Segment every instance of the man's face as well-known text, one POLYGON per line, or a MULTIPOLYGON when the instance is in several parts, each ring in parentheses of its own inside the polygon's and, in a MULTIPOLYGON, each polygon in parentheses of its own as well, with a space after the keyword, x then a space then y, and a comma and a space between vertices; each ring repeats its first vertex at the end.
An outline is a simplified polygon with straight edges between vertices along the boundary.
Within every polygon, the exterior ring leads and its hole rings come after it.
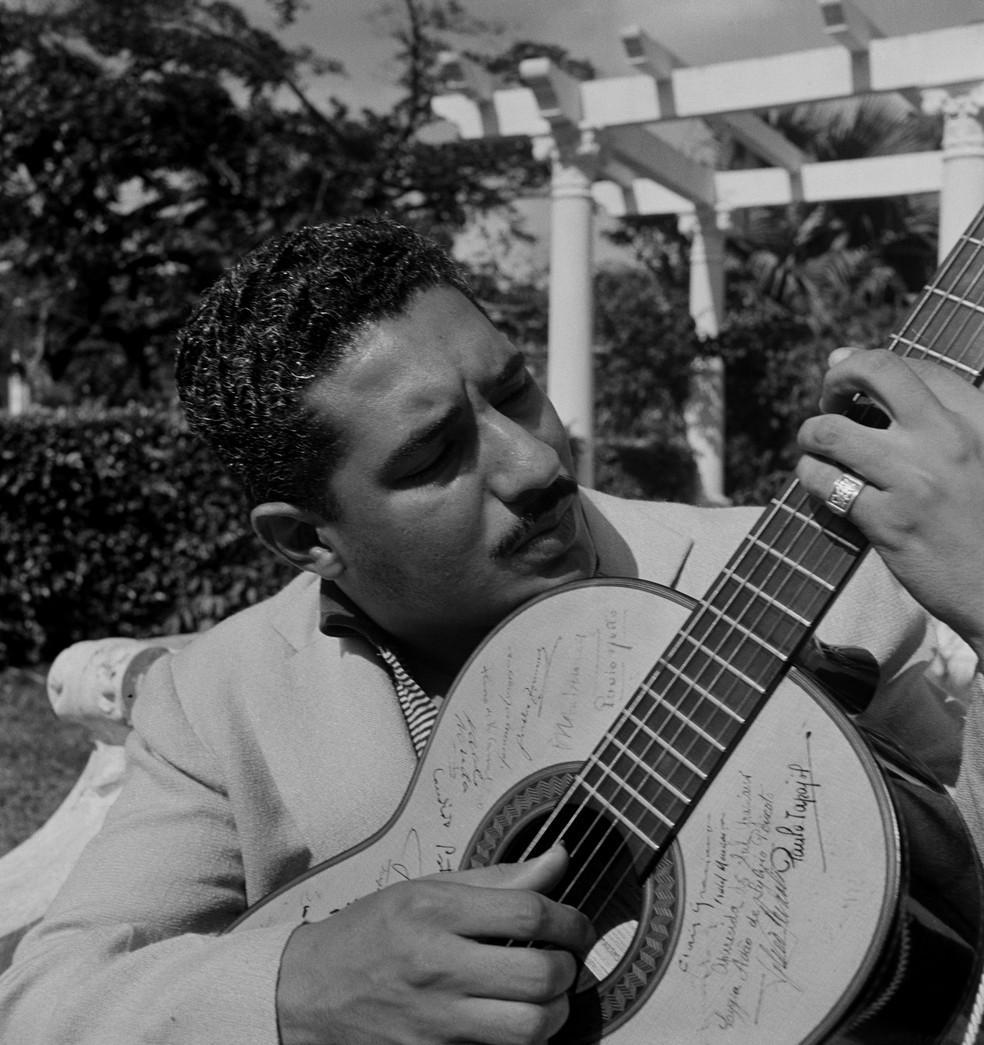
POLYGON ((418 294, 405 314, 373 325, 337 369, 309 392, 309 401, 334 421, 348 449, 329 481, 340 513, 317 530, 342 565, 336 583, 375 621, 417 650, 443 654, 454 667, 503 616, 526 600, 561 583, 591 575, 596 557, 574 482, 569 441, 556 412, 524 366, 522 356, 461 293, 444 286, 418 294))

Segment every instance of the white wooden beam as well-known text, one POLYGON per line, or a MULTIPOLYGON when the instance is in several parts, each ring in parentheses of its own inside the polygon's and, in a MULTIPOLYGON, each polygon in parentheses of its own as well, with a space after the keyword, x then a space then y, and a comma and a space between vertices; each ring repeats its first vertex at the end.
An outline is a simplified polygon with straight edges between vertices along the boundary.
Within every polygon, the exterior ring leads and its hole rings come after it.
POLYGON ((825 31, 850 52, 867 52, 872 40, 884 36, 858 7, 852 0, 818 0, 825 31))
POLYGON ((449 93, 433 98, 432 109, 440 118, 458 124, 463 137, 496 137, 500 132, 493 99, 495 89, 499 85, 495 77, 476 62, 454 51, 446 50, 439 53, 437 60, 437 74, 449 93), (463 133, 466 126, 470 129, 479 128, 478 133, 463 133), (457 99, 451 102, 443 102, 442 98, 457 99))
MULTIPOLYGON (((830 46, 788 54, 672 70, 674 113, 661 107, 655 81, 651 76, 638 74, 573 83, 580 100, 567 99, 563 109, 569 114, 581 111, 580 126, 598 128, 655 122, 671 118, 712 116, 779 106, 854 96, 855 84, 850 51, 830 46)), ((984 81, 984 24, 976 23, 902 36, 871 40, 869 49, 871 92, 894 92, 931 87, 964 85, 984 81)), ((529 87, 495 90, 493 97, 500 134, 542 135, 550 130, 529 87)))
POLYGON ((431 109, 435 116, 456 126, 459 137, 467 139, 475 139, 495 135, 490 130, 484 116, 483 107, 463 93, 458 92, 438 95, 432 99, 431 109))
POLYGON ((715 174, 712 168, 696 163, 657 135, 641 127, 624 127, 600 133, 603 148, 602 171, 606 169, 608 160, 625 164, 639 176, 653 178, 665 187, 694 203, 713 207, 716 201, 715 174))
POLYGON ((476 62, 455 51, 445 50, 439 53, 436 62, 436 74, 449 91, 462 93, 476 101, 490 101, 494 90, 499 85, 490 73, 476 62))
MULTIPOLYGON (((852 62, 857 91, 867 91, 870 87, 870 48, 873 41, 884 38, 884 33, 857 6, 854 0, 817 0, 826 33, 852 54, 852 62)), ((919 111, 920 99, 916 90, 904 90, 899 92, 914 110, 919 111)))
MULTIPOLYGON (((717 133, 729 135, 762 160, 795 171, 806 159, 806 155, 780 133, 752 113, 735 113, 722 116, 707 116, 706 121, 717 133)), ((636 70, 652 77, 655 81, 660 110, 669 113, 676 110, 672 79, 674 70, 684 67, 685 63, 638 26, 629 26, 620 31, 627 60, 636 70)))
POLYGON ((671 80, 673 71, 685 65, 674 52, 670 51, 639 26, 625 26, 620 33, 626 56, 631 65, 639 71, 649 74, 658 82, 671 80))
MULTIPOLYGON (((640 126, 626 126, 610 130, 602 129, 592 133, 600 148, 599 163, 604 176, 629 188, 637 177, 651 177, 695 203, 713 206, 715 189, 712 169, 695 162, 659 136, 640 126)), ((556 135, 565 136, 584 122, 580 102, 580 82, 567 74, 546 57, 523 60, 519 73, 532 90, 542 118, 556 135)))
POLYGON ((550 58, 538 57, 522 60, 519 67, 519 76, 532 91, 541 117, 553 128, 560 126, 578 126, 584 117, 580 90, 581 82, 557 66, 550 58))
MULTIPOLYGON (((797 201, 814 202, 829 200, 875 198, 940 191, 943 179, 942 151, 933 151, 891 156, 807 164, 795 175, 781 168, 766 168, 754 170, 719 171, 713 173, 717 211, 731 211, 750 207, 781 206, 797 201)), ((630 214, 691 214, 696 209, 693 201, 650 179, 642 178, 634 182, 628 195, 612 181, 598 181, 592 190, 595 200, 615 217, 630 214)))

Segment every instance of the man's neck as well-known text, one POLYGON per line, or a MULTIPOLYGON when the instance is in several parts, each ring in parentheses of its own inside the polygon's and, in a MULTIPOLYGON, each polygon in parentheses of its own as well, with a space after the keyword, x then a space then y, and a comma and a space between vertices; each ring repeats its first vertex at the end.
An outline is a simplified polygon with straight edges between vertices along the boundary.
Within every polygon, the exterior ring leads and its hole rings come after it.
POLYGON ((436 666, 423 659, 409 658, 406 665, 408 672, 417 684, 432 698, 442 698, 446 696, 457 674, 436 666))

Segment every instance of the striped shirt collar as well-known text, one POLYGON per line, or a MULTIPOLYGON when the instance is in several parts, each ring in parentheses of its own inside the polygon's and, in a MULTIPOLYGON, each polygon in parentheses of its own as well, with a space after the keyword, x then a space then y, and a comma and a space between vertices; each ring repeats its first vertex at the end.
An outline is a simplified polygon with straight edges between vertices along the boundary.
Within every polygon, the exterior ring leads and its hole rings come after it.
POLYGON ((320 629, 324 634, 335 637, 346 637, 354 634, 370 643, 388 672, 418 758, 423 752, 437 716, 438 702, 424 691, 405 668, 390 636, 364 613, 342 592, 333 584, 323 580, 320 589, 320 629))

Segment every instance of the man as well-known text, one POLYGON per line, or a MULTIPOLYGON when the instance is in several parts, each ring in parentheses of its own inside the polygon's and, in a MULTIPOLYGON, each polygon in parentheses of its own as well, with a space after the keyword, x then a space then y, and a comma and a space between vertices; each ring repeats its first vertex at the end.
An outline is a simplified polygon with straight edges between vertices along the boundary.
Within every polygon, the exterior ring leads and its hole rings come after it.
MULTIPOLYGON (((279 596, 230 619, 157 667, 135 707, 129 782, 103 830, 5 978, 0 1020, 4 1041, 130 1043, 140 1041, 195 1043, 540 1042, 563 1025, 578 958, 592 945, 593 929, 577 911, 544 895, 563 873, 567 857, 559 848, 525 864, 446 874, 379 889, 324 920, 219 934, 244 908, 315 864, 361 843, 393 816, 450 682, 478 644, 513 608, 568 581, 599 575, 637 575, 699 595, 753 522, 756 513, 627 502, 577 489, 565 429, 513 346, 494 328, 453 265, 432 243, 383 220, 299 230, 258 248, 208 293, 184 335, 177 376, 188 417, 244 484, 258 535, 302 572, 279 596), (502 948, 509 939, 545 942, 541 948, 502 948)), ((927 656, 925 618, 876 560, 864 567, 822 634, 828 643, 868 646, 881 665, 881 684, 868 715, 885 729, 921 742, 922 752, 953 777, 956 741, 950 717, 914 676, 927 656)), ((906 474, 884 474, 831 423, 807 430, 804 482, 826 498, 832 449, 873 483, 857 496, 857 513, 915 593, 975 643, 981 618, 974 590, 930 602, 934 572, 973 541, 978 512, 972 511, 958 548, 942 545, 934 520, 900 515, 920 549, 912 553, 885 525, 877 496, 905 497, 906 474)), ((866 382, 865 358, 850 358, 830 381, 828 399, 866 382)), ((971 482, 973 465, 960 462, 960 482, 971 482)))

